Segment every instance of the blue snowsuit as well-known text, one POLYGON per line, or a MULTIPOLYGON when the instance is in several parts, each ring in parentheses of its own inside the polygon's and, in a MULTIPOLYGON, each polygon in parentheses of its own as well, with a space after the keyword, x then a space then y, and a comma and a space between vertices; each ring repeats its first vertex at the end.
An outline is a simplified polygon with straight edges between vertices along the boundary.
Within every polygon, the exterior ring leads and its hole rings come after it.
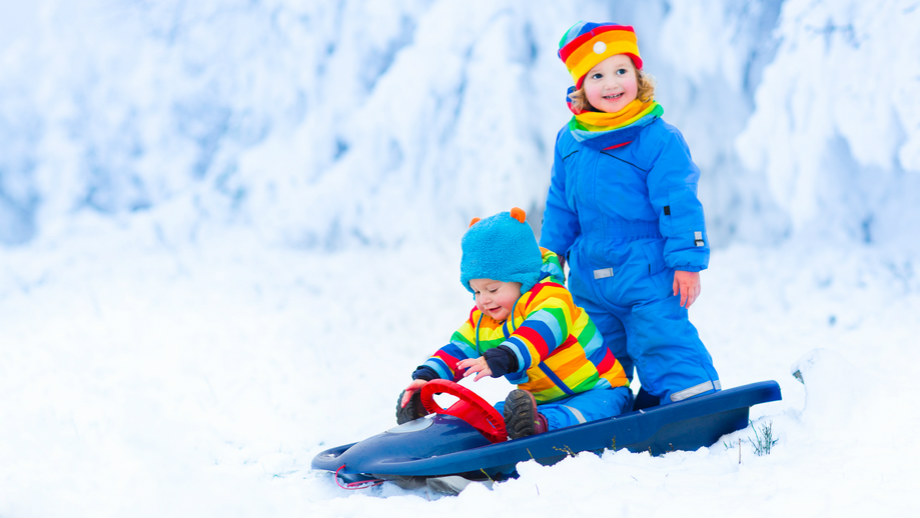
POLYGON ((666 404, 721 389, 709 354, 672 289, 675 270, 700 271, 708 267, 709 251, 702 206, 697 197, 698 169, 680 132, 656 116, 619 130, 594 133, 573 131, 566 127, 558 132, 553 169, 539 244, 568 259, 570 267, 569 288, 576 303, 589 313, 613 354, 619 358, 631 380, 634 365, 643 389, 666 404))

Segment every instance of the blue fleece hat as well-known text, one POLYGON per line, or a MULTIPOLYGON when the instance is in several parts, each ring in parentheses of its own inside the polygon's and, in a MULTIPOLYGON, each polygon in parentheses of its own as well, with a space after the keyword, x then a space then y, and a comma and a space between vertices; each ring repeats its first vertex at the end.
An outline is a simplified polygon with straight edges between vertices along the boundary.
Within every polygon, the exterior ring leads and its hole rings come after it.
POLYGON ((474 218, 462 239, 461 282, 466 289, 473 292, 468 281, 481 278, 507 282, 520 282, 522 293, 530 290, 540 278, 542 263, 542 254, 532 230, 526 222, 526 215, 522 209, 516 207, 509 212, 502 212, 484 219, 474 218))

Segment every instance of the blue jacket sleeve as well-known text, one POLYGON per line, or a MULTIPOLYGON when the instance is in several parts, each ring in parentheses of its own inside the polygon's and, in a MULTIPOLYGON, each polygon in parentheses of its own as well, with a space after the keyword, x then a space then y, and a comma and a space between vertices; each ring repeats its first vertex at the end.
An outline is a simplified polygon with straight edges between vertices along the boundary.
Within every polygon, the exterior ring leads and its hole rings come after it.
POLYGON ((568 128, 563 128, 557 135, 551 181, 548 193, 541 231, 540 245, 554 252, 559 256, 565 258, 576 237, 580 234, 580 226, 576 212, 569 205, 566 190, 566 172, 561 142, 563 134, 568 128))
POLYGON ((702 205, 697 196, 697 191, 700 172, 698 167, 693 163, 688 146, 679 131, 668 124, 665 131, 661 133, 660 154, 656 157, 647 177, 650 201, 659 218, 659 229, 665 239, 664 252, 665 264, 671 268, 687 271, 699 271, 708 268, 710 250, 702 205))

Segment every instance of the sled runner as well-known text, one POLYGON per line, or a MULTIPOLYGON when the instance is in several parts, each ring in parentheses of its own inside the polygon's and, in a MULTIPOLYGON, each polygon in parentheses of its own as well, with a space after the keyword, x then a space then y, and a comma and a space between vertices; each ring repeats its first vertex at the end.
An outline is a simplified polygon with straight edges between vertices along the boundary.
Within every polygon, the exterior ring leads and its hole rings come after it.
POLYGON ((423 405, 433 414, 395 427, 359 442, 332 448, 317 454, 312 461, 312 469, 335 471, 336 477, 355 487, 385 480, 403 481, 411 479, 457 475, 473 480, 501 480, 515 476, 516 463, 533 459, 548 466, 578 452, 626 449, 633 452, 649 451, 653 455, 679 450, 692 450, 713 445, 721 436, 748 427, 750 406, 781 399, 780 388, 775 381, 758 382, 675 403, 650 408, 513 440, 506 440, 503 418, 492 406, 464 387, 445 380, 433 380, 422 388, 423 405), (449 393, 460 399, 448 408, 441 408, 432 398, 437 393, 449 393))

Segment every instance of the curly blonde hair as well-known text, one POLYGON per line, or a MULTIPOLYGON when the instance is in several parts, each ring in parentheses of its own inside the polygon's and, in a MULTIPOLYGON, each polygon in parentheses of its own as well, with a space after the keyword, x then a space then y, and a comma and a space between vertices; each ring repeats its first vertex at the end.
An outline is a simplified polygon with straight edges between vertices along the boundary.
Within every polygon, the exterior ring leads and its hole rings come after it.
MULTIPOLYGON (((644 103, 654 99, 655 87, 654 78, 642 70, 637 70, 637 85, 638 83, 637 98, 644 103)), ((572 108, 577 111, 595 111, 595 108, 589 104, 583 87, 571 93, 568 97, 571 100, 572 108)))

